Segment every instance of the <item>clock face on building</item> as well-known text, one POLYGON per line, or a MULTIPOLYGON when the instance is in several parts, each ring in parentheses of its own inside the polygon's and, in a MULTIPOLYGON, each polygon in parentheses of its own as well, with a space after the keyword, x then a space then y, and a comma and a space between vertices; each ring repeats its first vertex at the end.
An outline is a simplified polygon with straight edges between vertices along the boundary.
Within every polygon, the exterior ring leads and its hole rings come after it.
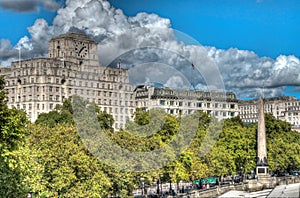
POLYGON ((77 56, 77 57, 84 58, 87 56, 88 52, 88 48, 86 43, 79 41, 77 42, 75 42, 75 52, 77 56))

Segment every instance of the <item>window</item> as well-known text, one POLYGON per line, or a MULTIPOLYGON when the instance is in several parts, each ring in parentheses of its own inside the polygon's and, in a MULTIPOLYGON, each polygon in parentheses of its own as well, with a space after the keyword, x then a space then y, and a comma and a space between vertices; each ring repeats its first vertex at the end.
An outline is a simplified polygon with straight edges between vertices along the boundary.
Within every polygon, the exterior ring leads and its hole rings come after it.
POLYGON ((165 100, 160 100, 160 105, 165 105, 165 100))

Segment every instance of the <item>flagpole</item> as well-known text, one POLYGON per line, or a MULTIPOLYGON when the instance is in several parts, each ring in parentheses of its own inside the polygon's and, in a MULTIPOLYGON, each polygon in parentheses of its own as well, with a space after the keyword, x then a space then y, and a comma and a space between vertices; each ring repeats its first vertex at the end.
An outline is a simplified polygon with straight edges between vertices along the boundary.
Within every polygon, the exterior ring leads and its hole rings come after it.
POLYGON ((19 47, 19 67, 21 67, 21 47, 19 47))
POLYGON ((192 71, 191 69, 192 75, 191 73, 192 77, 192 86, 193 90, 195 90, 194 81, 194 73, 195 67, 193 63, 191 64, 192 66, 192 71))

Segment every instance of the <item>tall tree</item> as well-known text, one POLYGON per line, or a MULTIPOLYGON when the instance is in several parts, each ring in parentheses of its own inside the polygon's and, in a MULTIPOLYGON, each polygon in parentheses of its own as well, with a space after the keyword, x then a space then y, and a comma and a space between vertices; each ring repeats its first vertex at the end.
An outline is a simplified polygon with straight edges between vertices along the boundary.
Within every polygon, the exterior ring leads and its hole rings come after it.
POLYGON ((3 78, 4 77, 0 77, 0 176, 0 197, 18 197, 24 195, 24 185, 23 181, 22 168, 20 165, 20 158, 18 154, 17 154, 19 149, 24 143, 26 132, 26 127, 28 123, 25 112, 18 110, 14 108, 10 109, 7 107, 6 100, 6 96, 4 88, 5 82, 3 78))

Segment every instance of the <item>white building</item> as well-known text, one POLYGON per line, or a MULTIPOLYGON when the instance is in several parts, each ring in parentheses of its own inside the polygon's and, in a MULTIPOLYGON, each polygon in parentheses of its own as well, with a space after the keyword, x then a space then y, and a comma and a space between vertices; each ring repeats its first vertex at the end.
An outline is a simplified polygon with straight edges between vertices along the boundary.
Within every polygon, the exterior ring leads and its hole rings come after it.
POLYGON ((238 115, 238 102, 234 93, 230 92, 226 93, 216 92, 205 92, 198 90, 177 90, 166 88, 159 88, 151 86, 138 86, 134 92, 136 107, 146 110, 157 108, 165 109, 166 112, 170 114, 177 115, 181 114, 183 115, 187 114, 191 114, 195 111, 202 111, 214 116, 219 120, 234 117, 238 115))
MULTIPOLYGON (((284 97, 268 98, 264 99, 264 107, 265 113, 270 113, 277 119, 282 120, 288 122, 293 126, 299 126, 300 124, 300 100, 298 100, 294 97, 290 97, 286 96, 284 97)), ((243 121, 243 122, 248 123, 256 123, 257 121, 258 110, 257 107, 258 99, 254 99, 256 100, 247 100, 249 101, 241 100, 239 102, 239 115, 243 121)))
POLYGON ((48 58, 40 58, 13 62, 10 68, 1 68, 1 74, 4 75, 7 83, 6 87, 8 94, 8 106, 26 110, 31 121, 35 121, 40 113, 48 112, 54 109, 57 104, 61 104, 67 98, 74 95, 78 95, 91 102, 95 102, 101 109, 113 115, 115 122, 114 129, 124 128, 126 121, 130 120, 134 110, 133 94, 133 88, 128 79, 128 70, 123 69, 100 66, 98 62, 98 57, 97 44, 93 41, 84 35, 72 33, 67 33, 54 38, 49 41, 48 58))

